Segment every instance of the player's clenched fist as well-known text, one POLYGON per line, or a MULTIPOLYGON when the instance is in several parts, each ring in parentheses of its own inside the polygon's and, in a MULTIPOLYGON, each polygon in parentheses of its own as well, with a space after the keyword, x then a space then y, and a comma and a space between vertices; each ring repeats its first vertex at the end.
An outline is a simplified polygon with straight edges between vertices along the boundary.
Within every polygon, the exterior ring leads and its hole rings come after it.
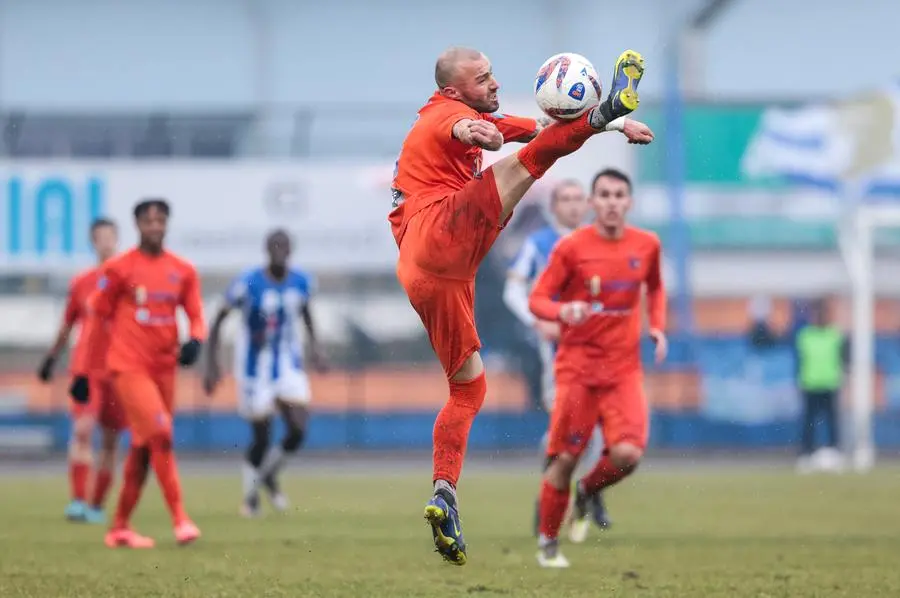
POLYGON ((494 151, 500 149, 504 143, 504 139, 502 134, 494 124, 484 120, 471 120, 468 125, 468 132, 473 145, 477 145, 485 149, 494 151))
POLYGON ((590 311, 590 307, 586 302, 580 301, 572 301, 561 305, 559 317, 561 321, 569 325, 576 325, 585 321, 589 315, 590 311))

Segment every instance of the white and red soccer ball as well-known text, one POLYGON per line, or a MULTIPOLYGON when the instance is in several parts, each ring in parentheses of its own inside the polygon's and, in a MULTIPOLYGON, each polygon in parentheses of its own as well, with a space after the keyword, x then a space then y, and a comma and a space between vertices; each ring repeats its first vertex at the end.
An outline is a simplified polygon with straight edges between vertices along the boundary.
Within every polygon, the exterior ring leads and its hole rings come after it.
POLYGON ((534 92, 537 104, 544 113, 555 119, 571 120, 578 117, 600 102, 602 87, 598 76, 592 64, 583 56, 573 53, 560 53, 549 58, 541 67, 536 76, 534 92))

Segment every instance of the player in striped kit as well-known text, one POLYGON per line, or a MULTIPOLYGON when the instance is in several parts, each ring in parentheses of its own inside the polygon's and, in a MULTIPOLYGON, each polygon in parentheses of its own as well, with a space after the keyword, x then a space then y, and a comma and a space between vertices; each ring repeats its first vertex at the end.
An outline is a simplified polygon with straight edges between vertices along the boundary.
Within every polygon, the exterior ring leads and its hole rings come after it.
POLYGON ((267 237, 266 248, 269 258, 267 266, 252 269, 236 278, 230 285, 212 327, 204 388, 211 395, 222 376, 217 355, 221 326, 231 311, 237 309, 241 315, 240 333, 235 343, 235 375, 239 396, 239 413, 251 423, 253 440, 247 450, 243 473, 242 515, 249 517, 259 515, 259 489, 264 488, 277 511, 287 510, 288 502, 279 485, 278 476, 286 457, 299 449, 305 436, 311 390, 304 364, 303 345, 299 330, 299 320, 303 322, 310 344, 312 365, 324 368, 316 343, 315 329, 310 309, 310 300, 314 290, 314 281, 308 273, 287 266, 291 250, 290 236, 283 230, 276 230, 267 237), (271 444, 271 418, 277 410, 282 416, 288 431, 280 444, 271 444))
MULTIPOLYGON (((503 296, 507 306, 525 326, 535 330, 542 364, 542 403, 549 414, 555 397, 554 360, 560 332, 560 323, 536 319, 528 308, 528 296, 530 288, 546 266, 551 251, 559 239, 581 225, 588 209, 586 194, 580 182, 573 180, 564 180, 553 188, 550 198, 550 211, 554 222, 535 231, 528 236, 509 270, 503 296)), ((611 525, 601 492, 591 496, 590 512, 598 526, 606 529, 611 525)), ((594 432, 587 462, 590 468, 599 459, 602 446, 602 436, 598 426, 594 432)), ((546 432, 542 441, 541 455, 543 460, 547 442, 546 432)), ((537 529, 537 514, 535 520, 535 534, 537 529)))

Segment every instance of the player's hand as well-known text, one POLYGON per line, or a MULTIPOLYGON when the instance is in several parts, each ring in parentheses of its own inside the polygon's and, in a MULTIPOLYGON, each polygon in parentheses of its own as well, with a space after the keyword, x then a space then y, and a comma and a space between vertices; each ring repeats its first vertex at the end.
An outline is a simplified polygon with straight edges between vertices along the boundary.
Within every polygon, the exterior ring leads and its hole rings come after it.
POLYGON ((577 325, 585 321, 590 314, 590 307, 586 302, 580 301, 571 301, 573 302, 564 303, 561 307, 559 318, 563 322, 569 325, 577 325))
POLYGON ((629 144, 636 144, 645 145, 651 143, 654 139, 654 134, 650 128, 644 123, 630 118, 625 120, 622 132, 628 140, 629 144))
POLYGON ((654 355, 655 361, 658 364, 663 362, 666 358, 668 350, 668 344, 666 335, 663 331, 656 329, 650 329, 649 335, 655 345, 654 355))
POLYGON ((544 320, 537 320, 534 325, 534 328, 542 339, 549 341, 555 341, 560 338, 561 328, 559 322, 548 321, 544 320))
POLYGON ((80 404, 86 404, 89 400, 89 385, 87 377, 83 376, 76 376, 72 382, 69 389, 69 393, 73 401, 80 404))
POLYGON ((200 354, 201 346, 201 342, 197 339, 191 339, 181 347, 178 360, 179 364, 183 367, 188 367, 194 364, 197 360, 200 354))
POLYGON ((37 375, 40 380, 45 383, 50 381, 53 376, 53 371, 56 359, 53 355, 47 355, 42 362, 38 370, 37 375))
POLYGON ((500 149, 504 142, 503 135, 493 123, 483 120, 471 120, 468 125, 468 136, 473 144, 488 150, 495 151, 500 149))

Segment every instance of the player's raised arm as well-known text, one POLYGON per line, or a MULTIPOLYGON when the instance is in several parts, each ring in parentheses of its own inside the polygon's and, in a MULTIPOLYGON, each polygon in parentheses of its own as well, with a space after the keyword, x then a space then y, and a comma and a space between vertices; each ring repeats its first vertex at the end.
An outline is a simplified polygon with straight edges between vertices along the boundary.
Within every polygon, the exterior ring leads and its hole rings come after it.
POLYGON ((501 113, 483 114, 485 120, 495 125, 502 135, 505 142, 519 142, 523 143, 529 141, 535 137, 543 126, 547 125, 551 122, 549 118, 545 118, 538 120, 532 118, 507 115, 501 113))
POLYGON ((504 142, 504 137, 496 125, 486 120, 464 118, 453 124, 452 133, 454 138, 467 145, 477 146, 487 150, 495 151, 500 149, 504 142))
POLYGON ((649 333, 656 345, 656 361, 660 362, 665 359, 667 352, 667 341, 665 333, 667 321, 667 298, 662 275, 662 264, 661 247, 657 241, 648 270, 646 281, 648 316, 650 329, 649 333))
POLYGON ((38 371, 38 377, 41 381, 46 382, 50 381, 53 375, 53 371, 57 359, 68 342, 72 330, 77 321, 83 317, 76 293, 75 285, 73 281, 68 290, 66 306, 62 321, 59 328, 54 342, 42 361, 38 371))
POLYGON ((196 270, 192 267, 188 272, 185 279, 182 294, 181 304, 189 321, 189 341, 182 346, 179 357, 179 363, 183 366, 189 366, 194 364, 199 356, 201 345, 207 334, 199 278, 196 270))

